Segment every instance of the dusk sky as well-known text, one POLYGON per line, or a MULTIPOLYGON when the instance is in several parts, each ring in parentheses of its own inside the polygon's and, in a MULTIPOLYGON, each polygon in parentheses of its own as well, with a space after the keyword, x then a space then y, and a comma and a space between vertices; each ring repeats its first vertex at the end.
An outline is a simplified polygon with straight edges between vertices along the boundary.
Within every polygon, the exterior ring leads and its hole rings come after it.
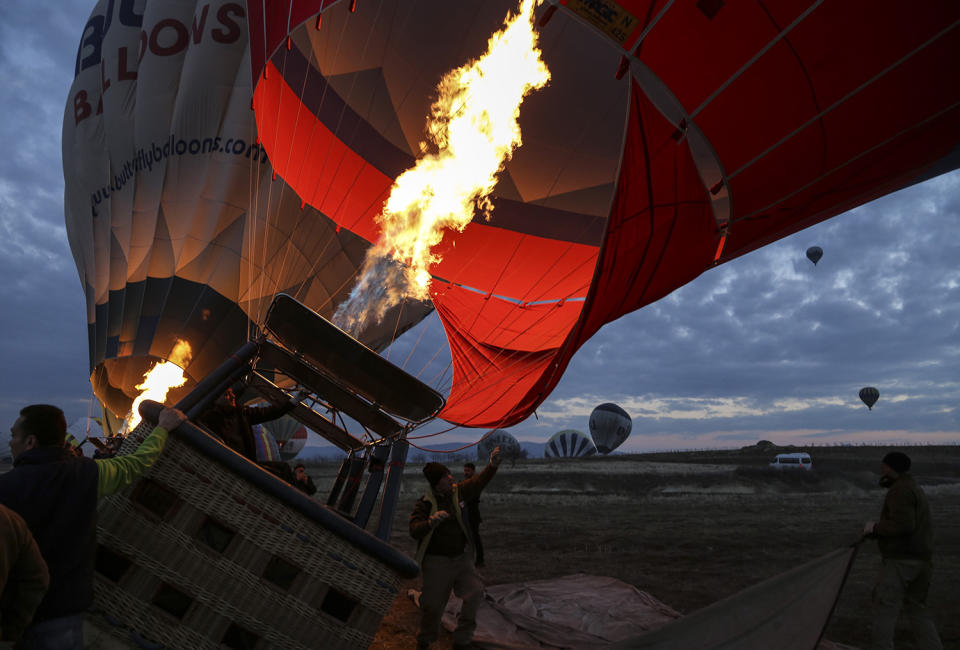
MULTIPOLYGON (((780 444, 871 443, 960 443, 960 172, 953 172, 858 208, 708 272, 661 301, 606 326, 576 355, 559 386, 533 417, 509 430, 519 439, 542 442, 562 428, 586 431, 590 411, 602 402, 616 402, 633 417, 633 432, 622 451, 742 446, 765 438, 780 444), (857 398, 860 387, 877 386, 881 397, 871 412, 857 398), (824 257, 816 267, 803 254, 812 244, 823 247, 824 257)), ((56 5, 16 0, 0 4, 0 90, 4 112, 0 125, 6 154, 0 158, 0 297, 0 356, 4 370, 0 375, 1 445, 21 406, 39 401, 61 405, 70 421, 86 416, 91 403, 84 296, 64 230, 61 124, 81 29, 93 3, 73 1, 56 5)), ((417 442, 423 445, 476 440, 486 432, 462 429, 417 442)), ((391 358, 404 360, 419 331, 415 329, 396 345, 391 358)), ((440 333, 433 316, 426 338, 440 333)), ((449 426, 434 422, 420 434, 449 426)), ((416 354, 407 368, 419 373, 416 354)))

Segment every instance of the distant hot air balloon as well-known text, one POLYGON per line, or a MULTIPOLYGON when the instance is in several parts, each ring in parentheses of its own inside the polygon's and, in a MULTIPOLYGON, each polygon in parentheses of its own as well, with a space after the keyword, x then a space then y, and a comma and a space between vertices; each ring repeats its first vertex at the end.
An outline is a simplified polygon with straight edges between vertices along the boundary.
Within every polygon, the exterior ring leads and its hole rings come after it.
POLYGON ((879 397, 879 392, 877 388, 873 387, 864 387, 859 392, 860 399, 867 405, 869 410, 872 410, 872 406, 876 403, 879 397))
POLYGON ((806 252, 806 256, 816 265, 818 261, 822 258, 823 254, 822 248, 818 246, 813 246, 808 248, 806 252))
POLYGON ((625 441, 632 429, 632 421, 627 412, 617 405, 612 403, 605 403, 596 407, 590 415, 589 424, 591 435, 599 453, 608 454, 625 441))
POLYGON ((506 431, 501 429, 496 429, 479 443, 477 447, 477 451, 478 459, 485 462, 494 448, 498 446, 501 448, 501 454, 504 459, 518 458, 521 454, 522 448, 519 442, 513 435, 506 431))
POLYGON ((307 429, 297 419, 285 414, 278 419, 266 422, 260 425, 272 434, 279 446, 281 459, 287 461, 296 456, 305 446, 307 439, 307 429))
POLYGON ((544 457, 578 457, 591 456, 596 454, 597 450, 590 438, 580 431, 570 429, 561 431, 553 435, 548 441, 544 451, 544 457))

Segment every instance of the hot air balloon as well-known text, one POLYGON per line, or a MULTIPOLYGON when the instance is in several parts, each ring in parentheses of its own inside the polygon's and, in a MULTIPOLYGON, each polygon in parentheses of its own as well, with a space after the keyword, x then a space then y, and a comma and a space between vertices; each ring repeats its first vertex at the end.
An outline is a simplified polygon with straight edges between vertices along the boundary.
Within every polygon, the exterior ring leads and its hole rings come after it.
POLYGON ((608 454, 625 441, 632 429, 632 420, 625 410, 613 403, 605 403, 596 407, 590 415, 589 424, 591 435, 599 453, 608 454))
MULTIPOLYGON (((434 250, 429 295, 445 330, 452 367, 449 397, 441 418, 472 427, 507 427, 524 419, 548 396, 579 347, 608 322, 658 300, 713 267, 890 192, 957 167, 960 138, 960 85, 943 81, 960 76, 960 30, 944 28, 960 20, 960 3, 937 1, 911 5, 909 12, 880 11, 867 2, 821 4, 621 1, 614 5, 561 0, 538 7, 534 24, 550 82, 524 98, 517 121, 523 139, 498 175, 488 216, 478 212, 462 232, 448 231, 434 250)), ((249 4, 254 110, 260 140, 284 186, 334 229, 372 243, 382 235, 378 217, 395 181, 421 159, 426 120, 444 74, 485 53, 488 38, 519 5, 506 0, 335 2, 328 0, 284 0, 249 4)))
MULTIPOLYGON (((157 361, 171 360, 186 370, 187 383, 169 394, 172 403, 240 346, 263 320, 265 310, 276 293, 287 292, 328 317, 350 291, 349 281, 369 244, 352 230, 342 228, 300 198, 274 171, 259 140, 251 107, 250 60, 246 4, 226 1, 169 3, 155 0, 133 3, 97 2, 82 33, 73 82, 65 107, 62 138, 67 233, 86 297, 91 378, 97 397, 121 418, 129 409, 145 371, 157 361)), ((409 302, 380 326, 369 326, 358 338, 377 350, 429 312, 430 306, 409 302)))
POLYGON ((553 435, 548 441, 544 451, 544 457, 581 457, 596 455, 597 450, 594 444, 586 435, 579 431, 570 429, 561 431, 553 435))
POLYGON ((296 430, 292 436, 280 445, 280 456, 282 460, 289 461, 295 458, 305 446, 307 441, 307 431, 305 427, 301 426, 296 430))
POLYGON ((859 392, 859 396, 863 403, 868 406, 868 410, 872 410, 872 406, 878 401, 879 395, 878 389, 874 387, 864 387, 859 392))
POLYGON ((504 459, 516 459, 522 456, 522 448, 518 440, 511 434, 505 430, 497 429, 482 440, 477 446, 477 456, 479 460, 486 461, 495 447, 501 447, 501 454, 504 459))
POLYGON ((807 249, 806 254, 807 258, 816 265, 823 255, 823 250, 818 246, 813 246, 807 249))

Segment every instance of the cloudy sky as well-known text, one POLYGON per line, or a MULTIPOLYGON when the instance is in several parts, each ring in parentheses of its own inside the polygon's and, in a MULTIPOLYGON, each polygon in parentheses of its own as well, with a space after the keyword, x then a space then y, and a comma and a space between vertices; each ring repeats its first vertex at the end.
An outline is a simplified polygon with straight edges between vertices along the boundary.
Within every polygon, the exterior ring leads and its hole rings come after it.
MULTIPOLYGON (((709 272, 658 303, 608 325, 578 353, 557 389, 532 418, 510 430, 520 439, 543 441, 561 428, 586 430, 590 411, 601 402, 617 402, 633 416, 633 434, 622 450, 731 447, 767 439, 784 444, 884 442, 960 443, 960 173, 954 172, 847 213, 709 272), (858 400, 859 388, 873 384, 882 396, 872 412, 858 400), (826 253, 816 268, 803 255, 808 246, 820 245, 826 253)), ((84 300, 63 225, 63 183, 60 146, 63 107, 72 78, 79 33, 92 3, 69 0, 52 11, 43 3, 10 0, 0 3, 0 130, 6 153, 0 159, 0 354, 0 418, 11 424, 23 404, 46 401, 63 406, 70 420, 85 416, 90 405, 84 300)), ((479 438, 482 432, 460 430, 418 442, 423 445, 479 438)))

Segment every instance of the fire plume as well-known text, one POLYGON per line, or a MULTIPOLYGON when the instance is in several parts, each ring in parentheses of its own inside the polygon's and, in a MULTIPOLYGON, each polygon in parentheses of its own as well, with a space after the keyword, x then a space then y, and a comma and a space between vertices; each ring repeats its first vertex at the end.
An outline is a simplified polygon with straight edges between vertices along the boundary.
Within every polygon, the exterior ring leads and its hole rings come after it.
POLYGON ((134 429, 140 422, 139 406, 144 400, 149 399, 161 403, 165 402, 169 389, 181 386, 188 380, 184 374, 183 367, 189 364, 192 357, 192 349, 189 343, 181 339, 177 339, 168 361, 155 363, 144 375, 144 381, 135 387, 142 392, 135 399, 130 412, 126 419, 121 433, 125 435, 134 429))
POLYGON ((437 86, 438 98, 432 105, 426 128, 428 141, 421 145, 422 153, 415 165, 397 178, 378 220, 382 232, 379 240, 368 250, 361 276, 350 297, 333 318, 343 328, 358 334, 371 317, 380 320, 387 309, 408 297, 420 300, 429 299, 430 265, 440 260, 431 250, 442 238, 446 228, 461 232, 471 222, 478 207, 488 219, 493 206, 489 197, 497 182, 497 176, 522 141, 518 120, 523 99, 532 91, 544 87, 551 75, 541 58, 533 18, 540 0, 522 0, 517 15, 508 14, 503 27, 489 38, 487 50, 481 57, 447 73, 437 86))

